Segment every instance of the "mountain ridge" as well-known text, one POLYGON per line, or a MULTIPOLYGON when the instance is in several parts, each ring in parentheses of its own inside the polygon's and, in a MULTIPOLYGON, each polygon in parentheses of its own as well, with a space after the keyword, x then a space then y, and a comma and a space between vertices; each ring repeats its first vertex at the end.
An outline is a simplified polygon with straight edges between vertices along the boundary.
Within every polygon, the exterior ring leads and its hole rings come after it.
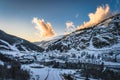
POLYGON ((0 35, 1 33, 0 38, 0 50, 7 50, 20 51, 38 51, 39 52, 44 51, 44 49, 35 45, 32 43, 24 39, 17 37, 13 35, 11 35, 7 33, 3 32, 5 31, 0 30, 0 35))
MULTIPOLYGON (((51 45, 48 45, 47 51, 54 50, 67 51, 73 48, 77 50, 81 50, 85 49, 90 48, 98 49, 106 47, 111 47, 116 44, 119 44, 120 44, 120 14, 116 14, 116 15, 110 17, 102 21, 94 26, 82 29, 79 29, 69 34, 62 37, 62 38, 55 42, 50 44, 51 45)), ((120 46, 120 45, 117 45, 119 46, 120 46)))

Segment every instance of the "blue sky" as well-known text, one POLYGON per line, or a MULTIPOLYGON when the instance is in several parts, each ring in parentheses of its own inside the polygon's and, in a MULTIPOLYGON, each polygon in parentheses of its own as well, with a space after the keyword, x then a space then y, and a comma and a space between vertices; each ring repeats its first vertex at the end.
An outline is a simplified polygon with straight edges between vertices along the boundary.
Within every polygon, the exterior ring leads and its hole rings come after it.
POLYGON ((55 32, 59 35, 64 33, 66 27, 65 23, 68 21, 73 21, 75 26, 81 25, 84 21, 88 21, 89 19, 88 14, 92 12, 93 13, 95 12, 97 7, 103 5, 108 4, 110 8, 111 11, 120 11, 120 4, 119 6, 120 0, 0 0, 0 29, 1 29, 7 32, 7 33, 15 35, 23 38, 33 42, 34 41, 38 41, 40 40, 39 36, 34 33, 36 33, 36 29, 34 28, 35 24, 32 23, 32 19, 35 17, 37 17, 39 19, 44 19, 46 23, 47 22, 50 22, 55 32))

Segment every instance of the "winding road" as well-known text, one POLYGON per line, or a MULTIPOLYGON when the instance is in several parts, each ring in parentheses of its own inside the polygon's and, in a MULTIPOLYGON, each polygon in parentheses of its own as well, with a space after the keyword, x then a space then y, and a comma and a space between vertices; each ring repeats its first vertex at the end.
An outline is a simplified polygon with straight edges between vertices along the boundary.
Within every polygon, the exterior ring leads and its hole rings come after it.
POLYGON ((61 77, 63 76, 60 76, 60 70, 59 69, 47 68, 37 68, 39 69, 35 68, 31 68, 31 72, 32 70, 33 74, 36 74, 33 76, 37 79, 34 80, 65 80, 61 77))
POLYGON ((45 79, 48 80, 63 80, 60 75, 59 70, 55 69, 49 69, 47 78, 45 79))

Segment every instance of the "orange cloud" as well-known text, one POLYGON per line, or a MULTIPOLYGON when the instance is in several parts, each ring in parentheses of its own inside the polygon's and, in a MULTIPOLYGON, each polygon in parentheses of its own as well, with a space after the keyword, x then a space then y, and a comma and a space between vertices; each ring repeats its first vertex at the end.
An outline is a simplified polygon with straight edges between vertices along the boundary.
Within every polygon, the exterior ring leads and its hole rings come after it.
POLYGON ((90 19, 88 22, 86 22, 82 25, 77 28, 81 29, 94 26, 95 25, 103 20, 113 14, 111 12, 109 6, 110 5, 104 5, 106 6, 101 6, 97 7, 96 12, 95 13, 91 13, 88 15, 90 19))
POLYGON ((38 33, 35 34, 39 35, 42 40, 46 38, 49 38, 55 36, 56 34, 52 27, 51 23, 47 22, 46 24, 43 19, 39 20, 41 19, 33 18, 32 22, 36 24, 35 29, 38 30, 38 33))

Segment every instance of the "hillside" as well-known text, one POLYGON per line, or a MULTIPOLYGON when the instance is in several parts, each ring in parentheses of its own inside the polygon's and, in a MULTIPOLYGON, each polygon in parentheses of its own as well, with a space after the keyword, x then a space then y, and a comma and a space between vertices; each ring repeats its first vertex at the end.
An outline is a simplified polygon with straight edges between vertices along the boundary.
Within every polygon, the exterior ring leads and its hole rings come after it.
POLYGON ((28 41, 18 37, 8 34, 1 30, 0 31, 0 50, 4 50, 17 51, 36 51, 40 52, 44 50, 44 49, 37 46, 33 44, 28 41))
POLYGON ((115 48, 117 47, 117 50, 119 46, 120 48, 120 14, 118 14, 113 16, 112 16, 106 19, 94 26, 88 28, 82 29, 77 30, 69 34, 64 36, 60 39, 52 43, 48 46, 47 51, 56 50, 58 50, 62 52, 72 50, 70 49, 74 49, 78 51, 79 51, 87 49, 92 50, 99 50, 104 49, 104 50, 115 48))

